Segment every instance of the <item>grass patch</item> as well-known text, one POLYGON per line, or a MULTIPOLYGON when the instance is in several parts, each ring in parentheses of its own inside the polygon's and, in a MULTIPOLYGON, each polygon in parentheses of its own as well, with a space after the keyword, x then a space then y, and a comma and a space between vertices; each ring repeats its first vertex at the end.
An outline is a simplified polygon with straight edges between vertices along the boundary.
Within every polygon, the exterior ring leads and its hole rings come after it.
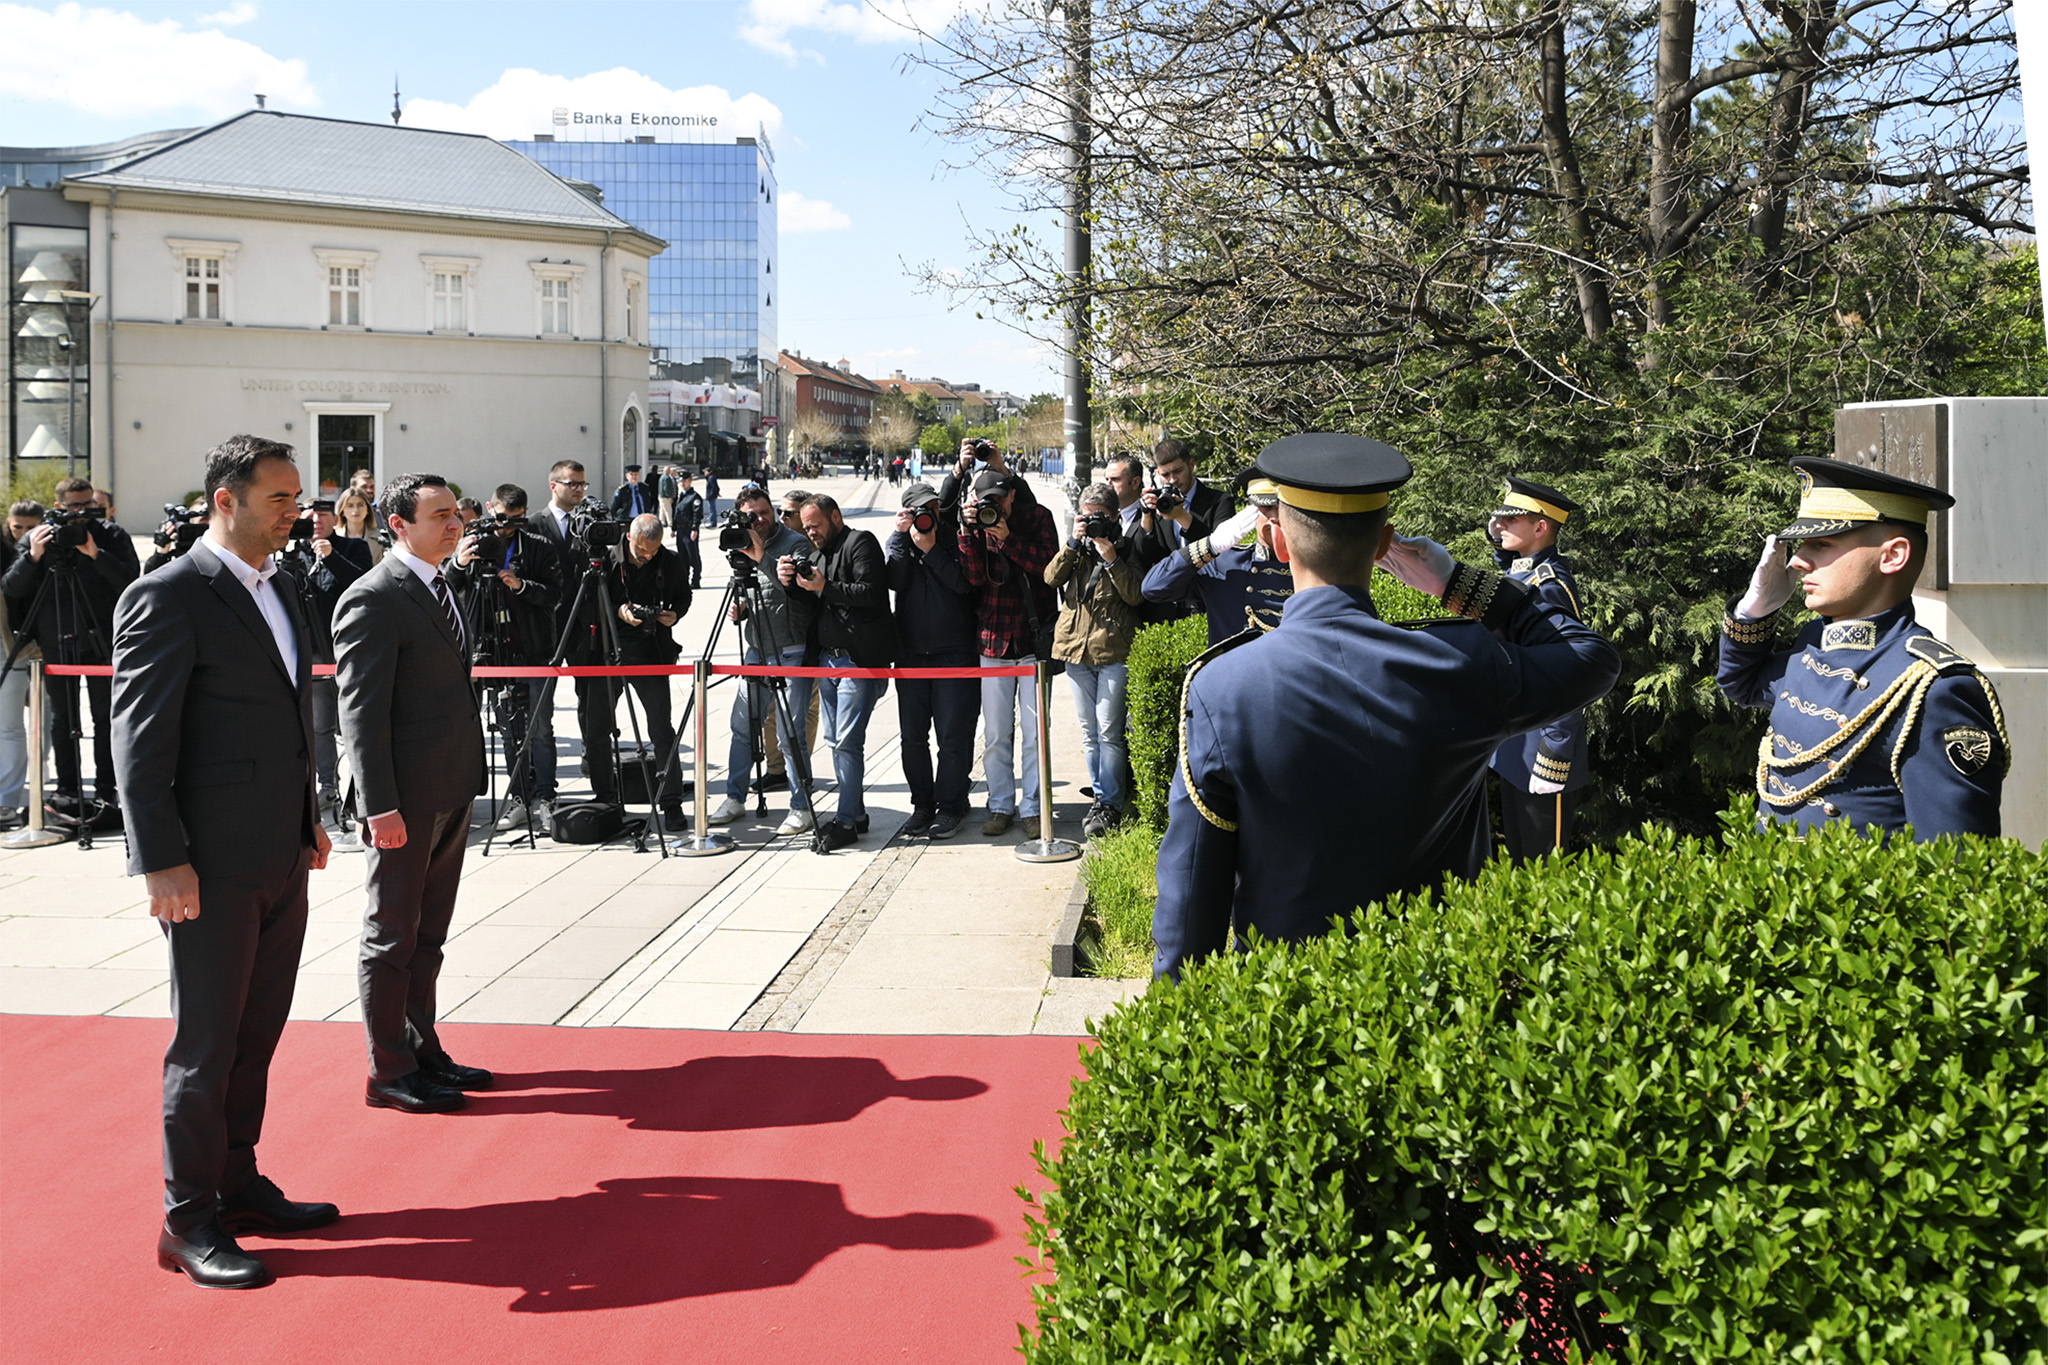
POLYGON ((1143 823, 1133 820, 1094 841, 1081 871, 1089 893, 1089 914, 1099 936, 1097 945, 1087 958, 1087 975, 1106 978, 1150 977, 1154 951, 1151 929, 1156 896, 1156 865, 1161 834, 1143 823))

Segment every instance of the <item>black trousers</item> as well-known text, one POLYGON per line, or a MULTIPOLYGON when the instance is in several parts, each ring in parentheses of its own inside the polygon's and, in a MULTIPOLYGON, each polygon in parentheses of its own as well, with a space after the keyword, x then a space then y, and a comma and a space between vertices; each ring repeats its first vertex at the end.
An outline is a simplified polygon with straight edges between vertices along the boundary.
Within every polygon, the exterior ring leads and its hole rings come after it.
POLYGON ((166 1226, 181 1236, 215 1219, 218 1196, 238 1194, 256 1173, 255 1152, 266 1108, 268 1071, 292 1002, 308 911, 307 880, 312 850, 305 848, 294 863, 243 870, 233 877, 201 879, 199 917, 163 927, 169 950, 174 1031, 163 1068, 163 1156, 166 1226))
POLYGON ((438 812, 401 807, 407 838, 403 847, 365 849, 368 904, 358 963, 359 995, 365 1019, 372 1078, 388 1082, 417 1071, 420 1056, 443 1054, 436 1030, 438 979, 456 900, 473 802, 465 802, 456 809, 438 812))
POLYGON ((678 531, 676 538, 677 552, 683 556, 690 568, 690 582, 693 589, 701 587, 702 561, 699 540, 688 532, 678 531))
POLYGON ((577 677, 575 681, 578 706, 578 718, 584 756, 592 785, 594 799, 601 802, 617 801, 618 790, 614 754, 617 696, 615 680, 603 677, 577 677))
MULTIPOLYGON (((974 755, 976 726, 980 713, 980 681, 976 679, 914 679, 897 679, 901 758, 913 809, 962 816, 969 810, 970 771, 974 755), (935 778, 929 740, 935 730, 938 758, 935 778)), ((972 649, 956 653, 906 654, 899 659, 899 666, 926 668, 978 667, 979 657, 972 649)))
POLYGON ((1551 795, 1535 795, 1503 782, 1498 782, 1501 797, 1503 834, 1509 854, 1517 862, 1525 862, 1569 845, 1575 813, 1584 788, 1551 795))
MULTIPOLYGON (((81 792, 81 754, 72 737, 80 730, 79 677, 70 676, 45 679, 54 728, 58 791, 75 795, 81 792)), ((85 690, 93 724, 92 746, 94 762, 96 799, 112 804, 117 801, 117 782, 112 758, 110 713, 111 679, 103 677, 85 678, 85 690)))
MULTIPOLYGON (((664 676, 626 678, 639 702, 645 725, 645 738, 651 745, 656 761, 667 760, 675 741, 670 688, 671 679, 664 676)), ((664 802, 680 798, 680 762, 667 764, 658 775, 658 800, 664 802)), ((623 664, 655 663, 655 660, 625 659, 623 664)))

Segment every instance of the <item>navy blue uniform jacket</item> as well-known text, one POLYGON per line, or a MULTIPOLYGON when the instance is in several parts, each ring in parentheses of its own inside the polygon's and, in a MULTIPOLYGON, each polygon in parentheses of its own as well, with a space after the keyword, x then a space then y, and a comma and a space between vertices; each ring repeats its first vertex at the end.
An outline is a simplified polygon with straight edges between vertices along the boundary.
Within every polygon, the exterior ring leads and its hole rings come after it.
POLYGON ((1433 886, 1447 875, 1475 876, 1491 850, 1484 777, 1489 758, 1504 739, 1551 722, 1604 695, 1619 675, 1619 658, 1612 646, 1563 611, 1503 579, 1485 624, 1461 620, 1417 628, 1381 622, 1365 587, 1314 587, 1289 598, 1280 626, 1197 667, 1186 687, 1183 757, 1170 789, 1170 824, 1159 854, 1155 971, 1174 976, 1185 961, 1226 947, 1233 922, 1267 939, 1298 940, 1325 932, 1335 921, 1389 895, 1433 886))
MULTIPOLYGON (((1577 710, 1543 727, 1507 741, 1494 754, 1491 766, 1504 782, 1529 793, 1533 774, 1561 784, 1565 791, 1577 791, 1588 781, 1584 713, 1577 710)), ((1584 614, 1578 588, 1568 563, 1551 547, 1530 556, 1513 559, 1506 571, 1511 579, 1525 584, 1546 602, 1583 621, 1584 614)))

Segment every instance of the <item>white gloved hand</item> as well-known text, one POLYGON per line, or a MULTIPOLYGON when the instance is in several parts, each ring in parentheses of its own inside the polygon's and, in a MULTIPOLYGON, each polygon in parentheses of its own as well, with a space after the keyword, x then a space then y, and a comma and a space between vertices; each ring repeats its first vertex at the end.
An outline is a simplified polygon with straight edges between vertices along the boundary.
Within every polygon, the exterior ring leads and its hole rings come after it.
POLYGON ((1533 795, 1554 795, 1562 792, 1565 786, 1561 783, 1553 782, 1531 776, 1530 790, 1533 795))
POLYGON ((1407 586, 1437 597, 1442 596, 1456 567, 1453 558, 1444 546, 1426 537, 1405 537, 1396 533, 1390 547, 1380 564, 1407 586))
POLYGON ((1794 584, 1788 565, 1790 550, 1775 535, 1766 537, 1763 550, 1747 590, 1736 606, 1737 618, 1749 620, 1760 620, 1780 610, 1791 598, 1794 584))
POLYGON ((1259 521, 1259 510, 1250 504, 1216 527, 1211 537, 1211 544, 1218 550, 1235 546, 1256 531, 1259 521))

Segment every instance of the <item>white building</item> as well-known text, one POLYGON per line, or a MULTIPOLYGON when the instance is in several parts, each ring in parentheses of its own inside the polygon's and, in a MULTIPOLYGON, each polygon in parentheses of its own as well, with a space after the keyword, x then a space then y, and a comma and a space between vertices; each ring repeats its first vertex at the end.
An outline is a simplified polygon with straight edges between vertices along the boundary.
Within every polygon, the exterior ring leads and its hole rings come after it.
POLYGON ((94 481, 113 490, 130 522, 147 524, 143 510, 199 487, 205 452, 226 436, 245 431, 297 445, 305 483, 331 491, 357 467, 373 468, 381 485, 398 471, 434 470, 479 497, 509 479, 543 500, 547 466, 565 456, 585 462, 593 491, 606 491, 644 451, 647 422, 647 267, 664 245, 603 208, 594 198, 498 142, 470 135, 252 111, 109 170, 65 180, 63 195, 88 205, 92 336, 91 445, 94 481))

